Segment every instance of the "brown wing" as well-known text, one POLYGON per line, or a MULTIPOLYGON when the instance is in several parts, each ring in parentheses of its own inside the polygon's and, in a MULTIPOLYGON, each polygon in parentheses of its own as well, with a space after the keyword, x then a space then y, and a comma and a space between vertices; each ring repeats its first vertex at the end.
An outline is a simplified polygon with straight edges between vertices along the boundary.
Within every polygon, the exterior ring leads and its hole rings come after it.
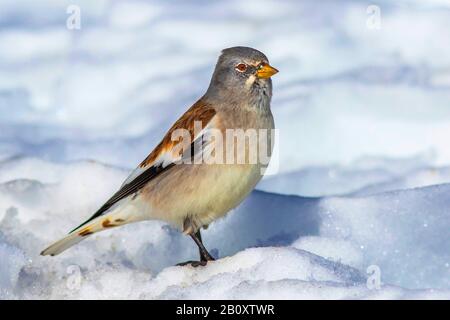
POLYGON ((181 154, 177 155, 173 153, 174 147, 182 141, 172 141, 172 133, 178 129, 185 129, 189 131, 191 137, 192 145, 201 137, 195 136, 194 125, 194 121, 201 121, 203 129, 212 119, 216 113, 215 109, 200 99, 187 111, 177 120, 154 150, 149 155, 127 179, 120 189, 92 216, 86 221, 70 232, 72 232, 104 213, 121 200, 137 192, 150 181, 157 176, 173 167, 175 163, 176 156, 181 156, 181 154), (157 160, 165 156, 166 161, 172 157, 175 161, 163 162, 157 160))
POLYGON ((167 152, 173 149, 180 141, 172 141, 172 134, 175 130, 180 129, 185 129, 189 131, 191 136, 191 141, 193 141, 198 137, 194 137, 194 121, 201 121, 203 128, 209 123, 216 113, 215 109, 200 100, 192 106, 184 115, 177 120, 167 133, 163 139, 158 145, 139 166, 141 168, 145 168, 150 165, 151 165, 160 157, 167 152))

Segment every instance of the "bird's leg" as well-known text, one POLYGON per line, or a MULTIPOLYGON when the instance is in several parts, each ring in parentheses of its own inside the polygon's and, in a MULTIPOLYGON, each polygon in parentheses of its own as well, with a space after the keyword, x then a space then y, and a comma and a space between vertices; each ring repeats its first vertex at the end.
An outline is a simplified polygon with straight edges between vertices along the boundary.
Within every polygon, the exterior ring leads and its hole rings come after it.
POLYGON ((202 262, 213 261, 215 260, 210 254, 204 246, 202 240, 201 236, 200 229, 194 234, 190 234, 191 238, 192 238, 199 248, 200 260, 202 262))
MULTIPOLYGON (((202 249, 198 246, 200 258, 200 262, 204 262, 208 260, 207 259, 203 253, 202 249)), ((203 244, 201 235, 200 228, 194 235, 199 241, 202 245, 203 244)), ((197 242, 192 235, 191 236, 196 243, 197 245, 197 242)))
POLYGON ((200 266, 204 266, 206 265, 208 261, 212 261, 215 260, 210 254, 204 246, 201 237, 200 229, 197 232, 193 233, 194 232, 188 233, 197 245, 199 249, 200 259, 200 261, 189 261, 177 264, 177 266, 192 265, 190 266, 196 267, 202 265, 200 266))

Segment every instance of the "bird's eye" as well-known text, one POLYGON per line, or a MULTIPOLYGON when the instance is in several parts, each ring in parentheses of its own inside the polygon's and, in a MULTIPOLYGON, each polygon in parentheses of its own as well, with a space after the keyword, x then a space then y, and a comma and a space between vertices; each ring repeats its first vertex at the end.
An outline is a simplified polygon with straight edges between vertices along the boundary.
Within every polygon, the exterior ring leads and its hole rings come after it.
POLYGON ((236 67, 236 70, 240 71, 238 72, 243 72, 247 70, 247 65, 243 63, 239 63, 236 67))

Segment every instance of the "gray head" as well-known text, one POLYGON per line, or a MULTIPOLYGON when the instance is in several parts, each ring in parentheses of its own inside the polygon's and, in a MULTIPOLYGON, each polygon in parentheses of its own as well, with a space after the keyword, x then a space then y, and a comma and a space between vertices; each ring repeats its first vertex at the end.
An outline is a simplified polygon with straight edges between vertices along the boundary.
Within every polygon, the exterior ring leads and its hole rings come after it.
POLYGON ((249 99, 257 101, 264 99, 269 101, 272 94, 272 85, 270 77, 279 71, 271 67, 267 58, 263 53, 255 49, 247 47, 231 47, 223 50, 216 65, 207 94, 209 96, 218 96, 222 98, 244 100, 249 99))

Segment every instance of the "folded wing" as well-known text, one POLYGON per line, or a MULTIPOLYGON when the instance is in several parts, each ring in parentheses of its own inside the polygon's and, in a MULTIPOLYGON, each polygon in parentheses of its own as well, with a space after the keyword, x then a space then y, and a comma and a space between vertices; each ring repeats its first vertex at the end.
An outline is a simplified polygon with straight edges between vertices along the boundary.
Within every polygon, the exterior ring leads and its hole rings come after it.
POLYGON ((204 133, 211 124, 217 112, 209 105, 201 100, 196 103, 177 121, 173 125, 159 144, 135 170, 130 175, 125 181, 119 190, 96 212, 87 220, 70 232, 72 232, 76 230, 105 213, 112 207, 120 201, 137 192, 142 188, 150 181, 162 173, 168 170, 177 164, 184 156, 183 150, 189 148, 193 148, 198 141, 202 141, 204 133), (176 140, 173 139, 173 134, 178 130, 182 130, 189 135, 189 145, 181 147, 180 143, 185 143, 182 139, 176 140), (201 126, 202 130, 195 130, 197 125, 201 126))

